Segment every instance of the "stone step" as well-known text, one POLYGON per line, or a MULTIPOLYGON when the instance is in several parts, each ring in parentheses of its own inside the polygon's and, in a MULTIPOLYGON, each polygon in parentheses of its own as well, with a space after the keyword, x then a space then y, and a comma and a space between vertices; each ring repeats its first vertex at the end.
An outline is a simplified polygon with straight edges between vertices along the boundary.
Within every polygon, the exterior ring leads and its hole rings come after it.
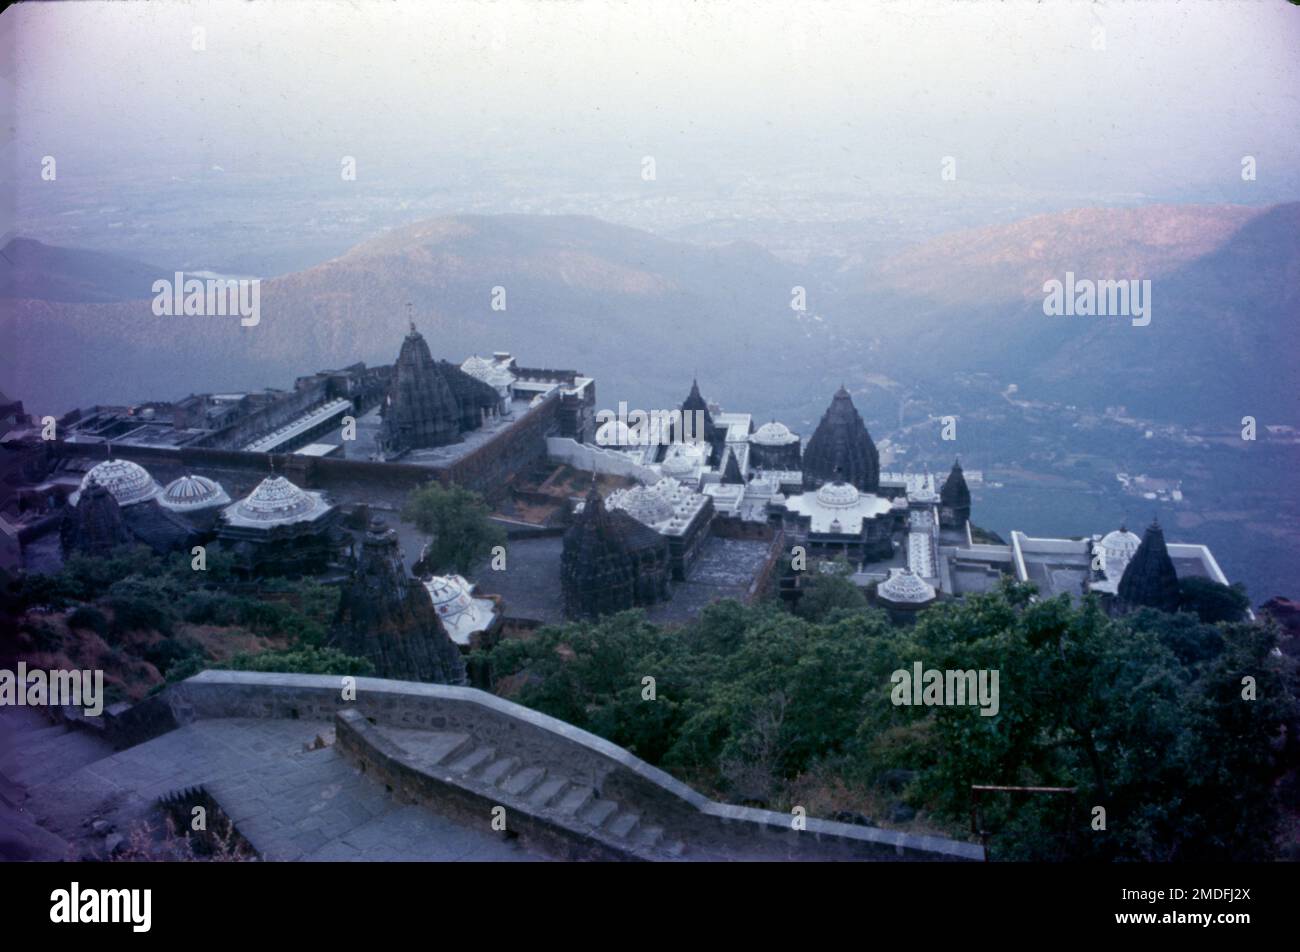
POLYGON ((577 786, 570 790, 561 797, 556 806, 559 811, 570 816, 574 816, 594 798, 594 789, 586 786, 577 786))
POLYGON ((415 763, 426 767, 446 764, 470 752, 476 745, 472 737, 465 733, 446 731, 430 731, 405 728, 385 727, 381 730, 385 736, 408 754, 415 763))
POLYGON ((571 786, 568 780, 561 778, 553 778, 544 781, 529 795, 529 801, 535 808, 544 808, 548 806, 571 786))
POLYGON ((33 746, 68 732, 68 727, 63 724, 55 724, 32 730, 24 730, 12 734, 13 748, 20 750, 33 746))
POLYGON ((475 743, 470 735, 462 733, 447 733, 437 735, 429 744, 423 745, 417 750, 422 761, 431 765, 436 765, 446 763, 466 754, 475 747, 475 743))
POLYGON ((660 843, 663 839, 664 831, 662 827, 656 826, 647 826, 640 829, 636 838, 635 842, 638 847, 649 849, 657 848, 660 843))
POLYGON ((11 771, 19 771, 28 760, 31 753, 45 748, 59 737, 68 732, 67 726, 59 724, 32 729, 26 728, 7 732, 0 740, 0 769, 11 771))
POLYGON ((579 818, 593 827, 598 829, 619 810, 618 804, 611 800, 596 799, 591 801, 585 809, 579 814, 579 818))
POLYGON ((511 756, 507 756, 494 761, 485 768, 479 775, 478 779, 489 785, 494 786, 514 772, 517 768, 520 762, 518 758, 511 756))
POLYGON ((547 776, 547 768, 534 766, 525 768, 516 772, 504 780, 500 785, 505 792, 515 796, 525 796, 533 792, 547 776))
POLYGON ((86 732, 59 728, 59 733, 45 736, 40 743, 31 744, 20 750, 11 752, 4 762, 3 771, 8 778, 29 788, 65 777, 79 769, 113 754, 112 746, 101 737, 86 732))
POLYGON ((450 769, 467 777, 471 775, 477 770, 492 761, 496 755, 496 750, 492 747, 477 747, 448 765, 450 769))
POLYGON ((621 812, 605 825, 605 830, 612 835, 621 839, 627 838, 639 827, 640 815, 626 810, 621 812))

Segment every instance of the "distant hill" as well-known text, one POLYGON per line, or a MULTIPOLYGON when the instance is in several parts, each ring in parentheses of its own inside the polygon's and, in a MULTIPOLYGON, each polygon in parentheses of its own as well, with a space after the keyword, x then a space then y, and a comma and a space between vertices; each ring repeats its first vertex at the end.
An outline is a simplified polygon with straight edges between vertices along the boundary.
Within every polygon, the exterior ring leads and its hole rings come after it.
POLYGON ((1239 420, 1245 413, 1293 423, 1299 416, 1300 370, 1290 358, 1300 306, 1300 202, 1266 208, 1231 206, 1153 206, 1131 209, 1085 209, 945 236, 891 258, 863 278, 864 291, 845 304, 846 313, 861 316, 864 332, 880 337, 882 360, 922 376, 940 377, 956 371, 988 371, 1028 387, 1027 391, 1077 403, 1120 404, 1161 419, 1196 420, 1210 415, 1239 420), (1043 313, 1044 281, 1063 280, 1068 270, 1079 278, 1152 280, 1152 320, 1148 327, 1135 327, 1125 318, 1049 317, 1043 313), (898 317, 898 321, 871 319, 880 313, 898 317))
POLYGON ((11 240, 0 250, 0 298, 29 299, 69 303, 99 303, 151 299, 153 282, 162 276, 170 276, 171 270, 150 265, 125 257, 100 252, 50 246, 36 240, 18 237, 11 240))
MULTIPOLYGON (((460 216, 434 219, 392 230, 315 267, 262 281, 260 326, 241 328, 236 317, 154 317, 148 296, 125 298, 172 271, 99 254, 24 243, 16 251, 22 267, 0 312, 0 335, 16 344, 0 352, 0 375, 8 391, 34 409, 58 411, 85 404, 176 397, 195 391, 290 385, 295 375, 353 362, 384 363, 395 358, 410 310, 439 358, 509 349, 525 364, 579 369, 595 376, 600 406, 676 406, 697 374, 708 397, 729 407, 776 415, 806 433, 841 381, 859 394, 872 379, 922 386, 961 371, 986 370, 1035 394, 1099 406, 1116 403, 1160 419, 1296 420, 1297 372, 1291 353, 1300 280, 1300 203, 1272 207, 1178 206, 1079 210, 948 235, 899 253, 859 275, 856 293, 831 295, 808 268, 786 263, 750 242, 707 248, 580 216, 460 216), (1044 280, 1078 277, 1152 280, 1152 324, 1134 328, 1127 319, 1047 317, 1042 310, 1044 280), (808 287, 809 311, 790 310, 791 288, 808 287), (491 309, 494 287, 505 288, 506 310, 491 309)), ((859 400, 870 420, 878 420, 897 399, 881 391, 859 400)))
POLYGON ((458 360, 469 354, 509 349, 528 365, 579 369, 597 376, 600 405, 673 406, 685 396, 693 373, 710 382, 706 392, 738 407, 772 395, 771 369, 797 378, 816 373, 817 327, 801 327, 789 305, 791 287, 803 280, 793 268, 752 244, 711 248, 664 240, 648 233, 578 216, 465 216, 437 219, 397 229, 318 266, 261 282, 261 324, 244 329, 234 317, 154 317, 149 301, 73 304, 36 287, 0 315, 0 329, 17 341, 12 364, 0 367, 12 390, 34 407, 66 408, 87 403, 175 397, 197 390, 290 384, 297 374, 362 360, 377 364, 395 359, 410 311, 438 356, 458 360), (505 311, 491 309, 494 287, 505 288, 505 311))

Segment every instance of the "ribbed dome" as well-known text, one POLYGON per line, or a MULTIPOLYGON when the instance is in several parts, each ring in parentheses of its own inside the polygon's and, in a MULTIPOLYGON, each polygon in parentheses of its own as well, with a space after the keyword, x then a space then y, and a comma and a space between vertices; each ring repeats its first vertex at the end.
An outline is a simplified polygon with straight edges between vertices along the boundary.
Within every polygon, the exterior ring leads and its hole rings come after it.
POLYGON ((463 579, 458 576, 436 576, 423 583, 438 615, 444 618, 456 616, 472 607, 472 599, 463 579))
POLYGON ((842 483, 827 483, 817 490, 816 497, 821 505, 830 508, 850 508, 856 506, 860 497, 859 490, 854 485, 842 483))
POLYGON ((665 459, 661 466, 663 472, 672 476, 687 476, 692 474, 697 465, 697 461, 686 454, 675 454, 665 459))
MULTIPOLYGON (((617 491, 611 494, 607 501, 608 508, 623 510, 643 524, 654 525, 673 519, 674 508, 666 493, 649 487, 639 485, 626 490, 617 491)), ((675 481, 667 480, 675 487, 675 481)))
POLYGON ((1099 546, 1101 551, 1103 571, 1107 578, 1111 578, 1117 581, 1123 576, 1124 570, 1141 543, 1141 537, 1130 531, 1122 528, 1108 533, 1100 540, 1099 546))
MULTIPOLYGON (((80 488, 84 492, 92 483, 102 486, 112 494, 120 507, 147 501, 156 497, 161 491, 161 487, 142 466, 125 459, 111 459, 97 464, 83 476, 80 488)), ((76 504, 77 499, 71 499, 72 505, 76 504)))
POLYGON ((186 475, 175 480, 166 486, 160 501, 166 507, 177 510, 192 510, 230 504, 230 497, 220 484, 206 477, 195 475, 186 475))
POLYGON ((750 438, 750 442, 766 446, 777 446, 786 445, 798 441, 798 436, 793 433, 784 424, 773 421, 759 427, 750 438))
POLYGON ((889 577, 877 586, 877 596, 896 603, 921 604, 933 600, 936 595, 935 589, 908 569, 893 569, 889 577))
POLYGON ((312 513, 318 506, 318 498, 305 492, 282 476, 274 475, 266 478, 235 508, 239 515, 247 519, 262 522, 293 520, 312 513))

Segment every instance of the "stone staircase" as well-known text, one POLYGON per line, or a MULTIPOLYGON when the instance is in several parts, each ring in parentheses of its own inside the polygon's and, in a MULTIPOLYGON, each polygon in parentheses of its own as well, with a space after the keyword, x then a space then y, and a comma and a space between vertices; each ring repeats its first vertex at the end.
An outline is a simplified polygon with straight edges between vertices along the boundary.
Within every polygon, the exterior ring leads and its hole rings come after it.
POLYGON ((464 733, 379 726, 378 732, 404 751, 413 765, 428 773, 449 778, 458 785, 487 797, 497 797, 505 805, 576 828, 616 850, 638 858, 660 861, 686 858, 686 845, 651 818, 604 795, 586 778, 571 775, 553 765, 528 763, 464 733))
POLYGON ((71 729, 65 724, 52 722, 36 711, 10 707, 0 715, 0 775, 14 784, 29 788, 48 783, 112 754, 114 749, 107 741, 87 731, 71 729))

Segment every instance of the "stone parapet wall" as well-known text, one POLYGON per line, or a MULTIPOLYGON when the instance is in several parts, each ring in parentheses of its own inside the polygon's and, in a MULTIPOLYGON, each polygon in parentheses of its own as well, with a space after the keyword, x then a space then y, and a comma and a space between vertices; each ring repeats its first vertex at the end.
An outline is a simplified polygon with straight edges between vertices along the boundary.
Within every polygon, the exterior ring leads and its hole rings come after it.
POLYGON ((552 437, 547 440, 547 454, 552 460, 566 464, 581 471, 632 478, 643 484, 652 485, 661 478, 661 474, 650 468, 634 461, 624 453, 588 443, 580 443, 567 437, 552 437))
POLYGON ((603 842, 598 838, 544 816, 517 808, 507 795, 488 795, 456 782, 450 777, 415 764, 408 753, 355 709, 344 709, 335 715, 336 743, 339 749, 365 773, 380 781, 404 803, 435 805, 439 812, 468 825, 485 828, 489 827, 494 807, 507 806, 505 830, 521 837, 526 847, 560 859, 592 861, 637 860, 636 854, 603 842))
MULTIPOLYGON (((356 678, 356 701, 344 702, 339 677, 218 671, 206 671, 128 710, 109 713, 109 736, 118 743, 137 743, 197 718, 292 718, 335 723, 348 738, 341 742, 348 755, 411 796, 441 807, 444 799, 483 818, 482 799, 467 789, 451 795, 445 787, 450 781, 407 759, 398 746, 376 741, 386 727, 461 732, 531 764, 550 766, 655 819, 687 844, 692 859, 891 860, 981 860, 984 852, 978 845, 808 818, 805 831, 794 831, 790 815, 717 803, 610 742, 554 718, 473 688, 356 678)), ((515 806, 510 814, 536 836, 556 843, 563 856, 574 846, 594 857, 617 848, 577 825, 515 806)))

